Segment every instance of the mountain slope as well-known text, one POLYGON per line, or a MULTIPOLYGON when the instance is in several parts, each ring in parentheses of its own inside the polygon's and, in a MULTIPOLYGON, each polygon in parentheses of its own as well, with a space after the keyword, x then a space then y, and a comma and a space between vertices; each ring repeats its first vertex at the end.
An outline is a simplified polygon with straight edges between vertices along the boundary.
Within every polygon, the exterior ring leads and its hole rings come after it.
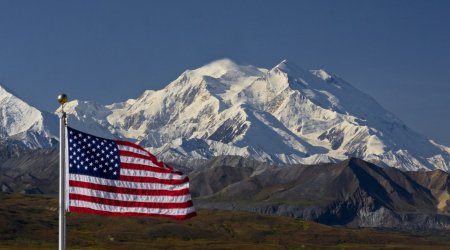
MULTIPOLYGON (((279 215, 311 220, 325 224, 353 226, 376 227, 413 228, 448 228, 450 224, 450 216, 448 212, 448 203, 443 205, 439 197, 444 194, 448 195, 449 191, 446 186, 441 185, 430 189, 417 182, 407 173, 394 168, 381 168, 358 159, 353 158, 337 164, 329 164, 310 166, 300 165, 275 168, 271 167, 263 167, 255 168, 237 164, 226 166, 216 165, 197 169, 190 173, 190 179, 193 197, 197 197, 196 203, 198 207, 253 211, 259 213, 279 215)), ((430 172, 412 172, 416 179, 427 179, 430 172)), ((448 173, 442 172, 441 178, 448 178, 448 173)))
POLYGON ((5 144, 15 144, 21 147, 29 149, 52 147, 57 144, 57 138, 56 136, 58 132, 57 117, 50 113, 42 112, 26 103, 9 92, 0 85, 0 143, 5 144))
POLYGON ((220 155, 237 155, 273 163, 294 163, 313 164, 321 162, 335 162, 351 157, 361 158, 382 166, 390 166, 409 170, 428 169, 442 169, 446 171, 450 170, 450 155, 446 147, 431 142, 421 135, 413 131, 369 96, 356 89, 339 77, 330 74, 323 70, 305 70, 292 63, 284 61, 271 69, 263 69, 252 66, 238 65, 227 59, 223 59, 194 70, 187 70, 165 88, 157 91, 146 91, 138 98, 121 103, 103 106, 91 102, 73 101, 67 105, 70 125, 108 137, 127 138, 138 142, 166 160, 181 161, 193 158, 206 159, 220 155))

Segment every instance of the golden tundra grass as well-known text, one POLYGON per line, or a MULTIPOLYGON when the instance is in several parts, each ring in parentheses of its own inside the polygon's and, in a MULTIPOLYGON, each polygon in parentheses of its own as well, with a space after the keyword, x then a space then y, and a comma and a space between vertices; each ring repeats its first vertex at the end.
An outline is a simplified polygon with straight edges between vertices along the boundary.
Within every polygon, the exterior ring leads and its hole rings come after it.
MULTIPOLYGON (((106 217, 78 214, 69 214, 67 220, 67 243, 68 249, 106 249, 110 250, 121 249, 131 250, 138 249, 256 249, 260 250, 269 249, 450 249, 450 232, 399 232, 368 229, 352 229, 331 227, 311 222, 282 217, 266 216, 245 212, 199 209, 197 217, 184 221, 179 221, 160 219, 116 217, 106 217)), ((57 202, 55 198, 46 197, 0 194, 0 249, 57 249, 58 223, 57 202)))

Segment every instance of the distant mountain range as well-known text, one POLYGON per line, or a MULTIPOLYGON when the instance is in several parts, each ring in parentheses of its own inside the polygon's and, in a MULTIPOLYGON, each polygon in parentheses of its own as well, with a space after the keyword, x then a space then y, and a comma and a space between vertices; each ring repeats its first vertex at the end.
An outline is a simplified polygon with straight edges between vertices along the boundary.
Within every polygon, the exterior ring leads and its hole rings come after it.
MULTIPOLYGON (((136 99, 109 105, 101 105, 88 101, 75 100, 68 103, 65 108, 69 115, 69 125, 96 135, 112 138, 122 138, 138 142, 166 161, 179 162, 210 159, 215 156, 232 155, 252 158, 259 161, 274 164, 316 164, 326 162, 337 162, 353 157, 363 159, 381 166, 389 166, 406 170, 435 169, 450 170, 450 148, 434 143, 411 129, 369 96, 355 88, 341 78, 322 70, 305 70, 292 63, 284 61, 270 69, 238 65, 226 58, 193 70, 187 70, 163 89, 156 91, 148 90, 136 99)), ((31 149, 53 147, 57 141, 57 121, 56 116, 35 109, 0 87, 0 141, 9 154, 13 154, 14 148, 27 148, 31 149)))
MULTIPOLYGON (((73 100, 65 105, 70 126, 100 136, 134 141, 147 148, 160 158, 189 174, 192 192, 197 207, 242 210, 300 218, 333 225, 419 229, 429 228, 450 229, 450 148, 434 143, 411 129, 371 98, 340 78, 323 70, 305 70, 285 60, 271 69, 238 65, 228 59, 216 61, 195 70, 187 70, 162 90, 144 92, 139 98, 109 105, 101 105, 87 101, 73 100)), ((40 111, 0 86, 0 191, 30 194, 56 194, 58 190, 58 115, 40 111)))
MULTIPOLYGON (((196 207, 236 210, 243 210, 266 214, 285 216, 310 220, 325 224, 359 227, 381 227, 409 229, 450 229, 450 174, 441 170, 425 171, 404 171, 394 168, 380 168, 373 164, 354 158, 337 163, 313 165, 290 165, 279 167, 236 156, 220 156, 197 164, 195 170, 183 169, 189 174, 191 191, 196 207)), ((21 153, 6 160, 0 159, 0 184, 1 192, 18 192, 28 194, 58 194, 58 149, 38 149, 21 153)))

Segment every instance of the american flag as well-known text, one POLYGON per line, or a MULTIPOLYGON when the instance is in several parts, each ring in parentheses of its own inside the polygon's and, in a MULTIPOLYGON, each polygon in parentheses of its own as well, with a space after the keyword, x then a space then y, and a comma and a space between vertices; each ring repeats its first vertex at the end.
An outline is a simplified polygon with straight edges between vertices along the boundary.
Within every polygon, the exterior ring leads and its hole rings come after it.
POLYGON ((178 219, 186 219, 195 215, 195 209, 192 202, 189 187, 188 177, 159 161, 153 155, 143 148, 130 142, 106 139, 91 135, 68 127, 66 144, 69 169, 68 178, 68 208, 70 212, 77 212, 116 216, 154 216, 178 219))

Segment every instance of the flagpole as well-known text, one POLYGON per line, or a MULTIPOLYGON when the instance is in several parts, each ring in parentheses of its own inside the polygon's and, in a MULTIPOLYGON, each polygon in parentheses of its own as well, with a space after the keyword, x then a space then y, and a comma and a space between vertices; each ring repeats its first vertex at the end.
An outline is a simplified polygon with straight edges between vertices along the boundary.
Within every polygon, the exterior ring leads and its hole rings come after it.
POLYGON ((58 96, 58 101, 61 105, 60 128, 60 160, 59 164, 60 168, 59 177, 60 182, 59 185, 59 250, 66 250, 66 216, 65 218, 66 200, 65 191, 66 189, 65 184, 66 172, 65 161, 66 163, 65 156, 66 151, 65 147, 66 143, 65 141, 66 137, 65 133, 66 131, 66 113, 63 108, 68 99, 66 94, 62 94, 58 96))

